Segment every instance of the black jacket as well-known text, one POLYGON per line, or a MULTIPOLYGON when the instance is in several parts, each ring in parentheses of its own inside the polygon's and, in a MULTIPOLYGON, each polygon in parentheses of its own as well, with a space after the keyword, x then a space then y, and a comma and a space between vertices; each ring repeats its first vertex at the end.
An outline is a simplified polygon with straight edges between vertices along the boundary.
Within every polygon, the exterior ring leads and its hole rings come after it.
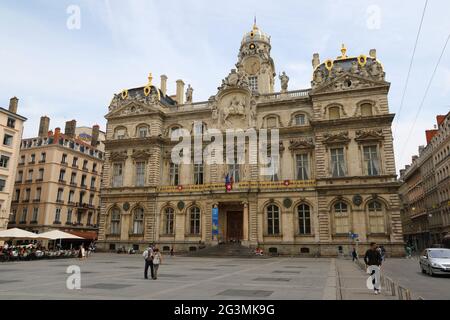
POLYGON ((381 255, 378 250, 374 250, 371 249, 367 250, 364 259, 365 263, 370 266, 372 265, 381 266, 382 262, 382 258, 381 255))

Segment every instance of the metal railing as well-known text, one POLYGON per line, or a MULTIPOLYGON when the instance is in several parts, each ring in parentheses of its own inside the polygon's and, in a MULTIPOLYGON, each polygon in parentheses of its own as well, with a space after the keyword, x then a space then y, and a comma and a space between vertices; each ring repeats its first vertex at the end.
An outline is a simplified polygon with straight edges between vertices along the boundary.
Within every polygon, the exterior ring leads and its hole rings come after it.
MULTIPOLYGON (((381 274, 380 280, 381 284, 381 288, 392 296, 397 296, 399 300, 412 300, 412 296, 410 290, 400 285, 395 282, 389 277, 382 275, 381 274)), ((360 260, 356 260, 356 263, 361 270, 366 271, 366 267, 365 263, 360 260)), ((419 296, 417 300, 425 300, 424 298, 419 296)))

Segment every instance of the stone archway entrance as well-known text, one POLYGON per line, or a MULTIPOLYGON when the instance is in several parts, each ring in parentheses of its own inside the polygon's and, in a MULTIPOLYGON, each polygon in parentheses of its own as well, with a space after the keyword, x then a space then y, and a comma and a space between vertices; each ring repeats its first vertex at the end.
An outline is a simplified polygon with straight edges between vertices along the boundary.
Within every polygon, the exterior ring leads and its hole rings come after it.
POLYGON ((245 215, 246 211, 243 202, 220 202, 219 205, 219 241, 223 243, 240 243, 249 239, 246 236, 246 232, 248 232, 248 228, 245 228, 245 221, 246 223, 245 215))

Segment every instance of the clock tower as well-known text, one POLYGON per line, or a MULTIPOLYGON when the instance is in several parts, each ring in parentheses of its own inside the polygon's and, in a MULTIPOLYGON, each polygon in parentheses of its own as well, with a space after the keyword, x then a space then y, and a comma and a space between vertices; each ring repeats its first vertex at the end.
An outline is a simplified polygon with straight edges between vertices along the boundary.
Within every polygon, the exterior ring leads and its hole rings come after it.
POLYGON ((275 75, 276 77, 274 62, 270 55, 271 48, 270 37, 258 28, 255 21, 252 30, 244 35, 241 45, 237 63, 236 66, 239 73, 243 74, 247 77, 249 85, 253 93, 264 94, 273 93, 274 89, 275 75))

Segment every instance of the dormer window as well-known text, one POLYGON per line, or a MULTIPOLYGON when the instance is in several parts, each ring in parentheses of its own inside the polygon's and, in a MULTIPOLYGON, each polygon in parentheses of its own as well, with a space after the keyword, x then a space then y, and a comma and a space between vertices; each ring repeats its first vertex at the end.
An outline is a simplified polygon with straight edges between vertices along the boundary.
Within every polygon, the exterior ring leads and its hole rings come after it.
POLYGON ((148 136, 149 135, 148 128, 145 126, 140 126, 138 129, 138 137, 140 138, 144 138, 148 136))

